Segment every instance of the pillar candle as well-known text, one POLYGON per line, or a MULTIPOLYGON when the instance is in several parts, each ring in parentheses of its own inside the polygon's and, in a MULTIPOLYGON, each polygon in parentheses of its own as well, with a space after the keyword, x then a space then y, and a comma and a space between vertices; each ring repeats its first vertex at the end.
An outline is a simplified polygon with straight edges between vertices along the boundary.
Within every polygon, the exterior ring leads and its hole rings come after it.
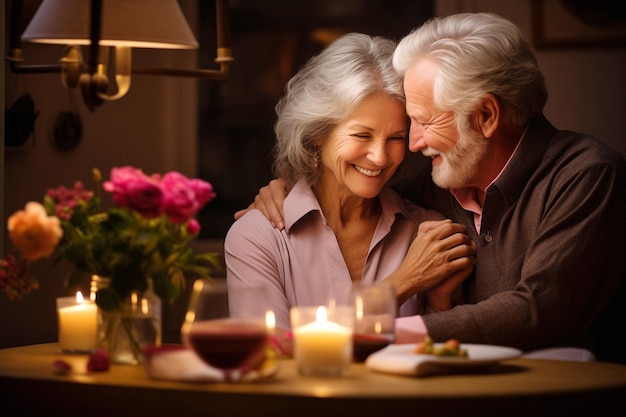
POLYGON ((81 293, 77 292, 76 297, 63 297, 57 299, 59 343, 62 350, 68 352, 86 352, 96 348, 97 340, 97 307, 91 300, 84 300, 81 293))
POLYGON ((347 373, 352 357, 352 334, 353 310, 348 308, 336 308, 329 314, 325 307, 317 307, 314 321, 303 324, 298 320, 298 316, 306 315, 306 313, 296 307, 292 314, 292 319, 294 343, 294 355, 299 371, 306 375, 341 375, 347 373))

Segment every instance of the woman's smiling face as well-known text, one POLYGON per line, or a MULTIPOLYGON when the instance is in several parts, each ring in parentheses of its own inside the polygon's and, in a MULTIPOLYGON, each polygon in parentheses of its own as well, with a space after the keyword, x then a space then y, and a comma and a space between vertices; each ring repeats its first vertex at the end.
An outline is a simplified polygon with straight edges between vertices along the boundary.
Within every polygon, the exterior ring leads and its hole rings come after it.
POLYGON ((375 198, 392 176, 404 158, 407 146, 407 120, 403 103, 385 93, 379 92, 366 97, 348 118, 336 126, 323 141, 320 149, 321 181, 322 187, 326 188, 334 186, 341 191, 364 198, 375 198))

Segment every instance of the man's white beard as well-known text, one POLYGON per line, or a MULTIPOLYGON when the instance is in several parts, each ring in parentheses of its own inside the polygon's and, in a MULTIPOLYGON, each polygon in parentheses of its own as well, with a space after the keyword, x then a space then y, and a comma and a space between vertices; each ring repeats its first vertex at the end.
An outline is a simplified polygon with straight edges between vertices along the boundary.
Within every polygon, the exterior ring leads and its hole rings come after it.
POLYGON ((481 134, 472 130, 471 128, 465 128, 459 135, 459 139, 454 148, 446 153, 440 154, 442 160, 438 166, 433 166, 432 171, 432 178, 436 185, 442 188, 461 188, 469 186, 471 182, 475 179, 480 167, 480 162, 485 154, 488 146, 488 140, 481 134))

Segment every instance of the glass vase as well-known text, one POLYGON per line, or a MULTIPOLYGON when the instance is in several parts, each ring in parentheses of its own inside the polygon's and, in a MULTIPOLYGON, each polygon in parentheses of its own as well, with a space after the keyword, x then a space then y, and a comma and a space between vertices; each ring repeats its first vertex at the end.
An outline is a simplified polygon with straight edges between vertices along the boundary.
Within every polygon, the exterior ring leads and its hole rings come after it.
POLYGON ((143 349, 148 346, 160 346, 162 329, 161 306, 161 300, 150 288, 143 293, 133 292, 123 300, 118 309, 108 310, 99 309, 99 330, 98 335, 99 341, 98 346, 106 350, 109 354, 111 363, 137 365, 143 363, 143 349))

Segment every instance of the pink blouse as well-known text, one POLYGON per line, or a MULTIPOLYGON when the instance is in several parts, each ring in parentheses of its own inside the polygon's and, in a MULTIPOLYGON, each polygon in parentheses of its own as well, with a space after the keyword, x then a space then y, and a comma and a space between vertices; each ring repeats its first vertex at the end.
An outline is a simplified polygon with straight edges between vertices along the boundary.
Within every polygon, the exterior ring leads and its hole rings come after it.
MULTIPOLYGON (((325 305, 332 298, 344 300, 352 286, 351 278, 333 231, 326 224, 326 219, 312 190, 305 181, 301 180, 293 188, 284 202, 285 230, 274 229, 259 210, 251 210, 233 224, 225 238, 225 257, 229 290, 231 315, 236 315, 243 307, 236 290, 231 290, 237 285, 264 286, 276 315, 276 327, 290 329, 289 309, 297 305, 325 305)), ((438 220, 444 218, 440 213, 419 207, 402 198, 390 189, 384 188, 380 194, 382 213, 369 248, 362 277, 362 285, 369 285, 383 280, 398 268, 417 233, 418 224, 427 220, 438 220)), ((418 296, 414 296, 400 307, 399 316, 408 316, 421 313, 423 308, 420 304, 418 296)))

